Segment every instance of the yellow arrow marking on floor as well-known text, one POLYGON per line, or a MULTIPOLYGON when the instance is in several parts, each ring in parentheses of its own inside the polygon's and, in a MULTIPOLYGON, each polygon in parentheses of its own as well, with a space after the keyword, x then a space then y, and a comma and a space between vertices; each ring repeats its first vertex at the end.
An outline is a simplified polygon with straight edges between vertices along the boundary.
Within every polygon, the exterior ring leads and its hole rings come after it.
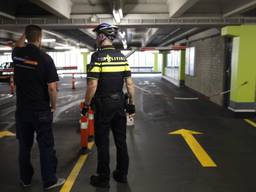
POLYGON ((0 134, 0 138, 11 136, 15 136, 15 134, 9 131, 1 131, 0 134))
MULTIPOLYGON (((81 155, 78 160, 76 164, 72 170, 70 174, 60 191, 61 192, 70 192, 73 186, 75 181, 79 174, 79 173, 88 157, 88 154, 83 154, 85 155, 81 155)), ((91 150, 94 144, 94 142, 90 142, 89 144, 88 142, 88 149, 91 150)))
POLYGON ((202 133, 194 131, 183 129, 181 129, 173 132, 169 132, 169 134, 174 135, 181 135, 189 146, 194 154, 197 158, 203 167, 217 167, 217 166, 207 153, 194 137, 193 134, 202 134, 202 133))
POLYGON ((256 127, 256 123, 248 119, 244 119, 246 122, 255 127, 256 127))

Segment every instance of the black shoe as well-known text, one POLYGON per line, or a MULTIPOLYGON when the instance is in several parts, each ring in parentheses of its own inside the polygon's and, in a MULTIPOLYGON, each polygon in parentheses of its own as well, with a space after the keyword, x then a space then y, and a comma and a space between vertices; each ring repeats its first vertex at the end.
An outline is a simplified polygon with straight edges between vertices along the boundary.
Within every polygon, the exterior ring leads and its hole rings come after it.
POLYGON ((20 183, 22 187, 26 188, 31 186, 31 182, 25 182, 22 180, 20 180, 20 183))
POLYGON ((46 185, 44 185, 44 189, 47 190, 55 188, 60 186, 64 184, 65 183, 65 179, 63 178, 58 178, 57 181, 46 185))
POLYGON ((96 187, 107 188, 109 188, 110 187, 109 182, 109 177, 104 176, 100 175, 96 176, 94 175, 92 176, 91 176, 90 180, 90 184, 96 187))
POLYGON ((127 176, 125 175, 120 174, 116 169, 114 172, 113 170, 113 178, 118 182, 123 183, 127 183, 127 176))

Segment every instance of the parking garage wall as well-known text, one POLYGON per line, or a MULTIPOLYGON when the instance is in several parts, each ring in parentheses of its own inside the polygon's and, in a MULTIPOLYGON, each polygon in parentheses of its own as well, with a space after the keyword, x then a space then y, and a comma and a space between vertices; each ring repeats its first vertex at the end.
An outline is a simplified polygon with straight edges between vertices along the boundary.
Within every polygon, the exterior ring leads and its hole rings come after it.
MULTIPOLYGON (((143 51, 145 52, 139 51, 137 51, 130 55, 127 60, 132 71, 133 72, 153 72, 154 70, 154 51, 143 51)), ((123 51, 122 53, 125 55, 129 53, 131 51, 123 51)), ((161 67, 161 64, 160 63, 157 65, 161 67)))
POLYGON ((10 54, 2 55, 0 55, 0 64, 7 62, 12 62, 11 53, 10 54))
MULTIPOLYGON (((185 81, 185 85, 190 88, 208 97, 212 95, 223 91, 224 87, 224 77, 225 55, 225 42, 223 37, 219 36, 214 36, 216 37, 212 37, 205 39, 197 40, 189 44, 189 47, 195 47, 195 74, 192 76, 186 74, 185 81)), ((223 96, 218 96, 210 98, 211 101, 219 105, 223 105, 223 96)))

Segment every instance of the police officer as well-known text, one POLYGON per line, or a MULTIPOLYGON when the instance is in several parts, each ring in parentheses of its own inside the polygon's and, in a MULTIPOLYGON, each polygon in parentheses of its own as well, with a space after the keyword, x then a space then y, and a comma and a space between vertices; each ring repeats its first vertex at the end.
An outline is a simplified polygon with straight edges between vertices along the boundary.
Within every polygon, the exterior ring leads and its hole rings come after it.
POLYGON ((53 112, 56 110, 56 81, 59 80, 55 66, 50 56, 45 53, 40 49, 42 37, 42 30, 39 26, 33 25, 28 25, 25 30, 25 34, 17 41, 16 46, 13 50, 12 55, 14 66, 14 78, 16 86, 17 99, 16 120, 16 133, 19 144, 19 158, 20 182, 23 187, 29 187, 34 173, 33 167, 31 163, 31 150, 34 139, 34 132, 37 132, 37 140, 40 152, 41 173, 44 187, 46 189, 50 189, 62 185, 65 181, 65 179, 61 179, 56 177, 57 160, 54 148, 54 141, 52 129, 53 112), (28 41, 28 43, 24 48, 25 37, 28 41))
POLYGON ((133 116, 135 115, 134 94, 134 87, 128 62, 122 53, 114 48, 111 42, 116 38, 118 29, 117 27, 106 23, 102 23, 93 30, 97 35, 96 44, 99 49, 92 55, 90 64, 88 65, 87 72, 87 88, 85 96, 85 106, 82 111, 82 114, 86 114, 89 107, 92 103, 95 108, 95 141, 98 153, 97 170, 97 174, 90 177, 90 182, 93 186, 107 188, 109 187, 110 172, 109 163, 110 159, 109 148, 109 130, 112 129, 117 152, 117 157, 116 168, 113 174, 113 178, 118 182, 127 183, 127 178, 129 162, 126 140, 126 112, 133 116), (125 111, 125 104, 123 90, 122 92, 124 81, 126 85, 129 98, 129 101, 125 111))

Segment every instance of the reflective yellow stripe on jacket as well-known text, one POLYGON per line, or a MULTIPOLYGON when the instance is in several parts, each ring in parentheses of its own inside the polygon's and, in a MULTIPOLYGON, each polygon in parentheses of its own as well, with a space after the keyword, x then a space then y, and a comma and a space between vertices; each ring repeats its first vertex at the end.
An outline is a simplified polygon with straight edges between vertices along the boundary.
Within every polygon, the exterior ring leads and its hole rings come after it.
POLYGON ((105 62, 99 63, 95 62, 95 64, 91 70, 89 71, 92 72, 98 73, 103 72, 119 72, 130 71, 130 66, 129 68, 128 62, 115 62, 117 63, 105 62))

